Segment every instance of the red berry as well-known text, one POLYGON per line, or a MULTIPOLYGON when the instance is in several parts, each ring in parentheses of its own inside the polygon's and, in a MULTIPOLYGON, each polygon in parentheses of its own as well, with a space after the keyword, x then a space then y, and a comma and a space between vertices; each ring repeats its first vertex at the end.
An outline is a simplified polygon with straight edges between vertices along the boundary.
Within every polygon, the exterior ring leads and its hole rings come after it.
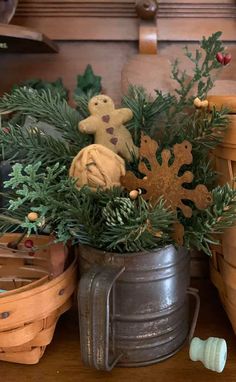
POLYGON ((232 57, 233 56, 229 53, 225 55, 224 58, 224 65, 226 65, 231 61, 232 57))
POLYGON ((10 131, 10 129, 8 128, 4 128, 2 129, 5 133, 9 133, 10 131))
POLYGON ((219 51, 216 55, 216 58, 219 63, 224 64, 224 57, 222 53, 220 52, 219 51))
POLYGON ((35 254, 35 252, 29 252, 29 254, 28 252, 29 256, 33 257, 35 254))
POLYGON ((33 241, 30 239, 26 239, 28 240, 25 240, 24 244, 26 248, 32 248, 34 245, 33 241))

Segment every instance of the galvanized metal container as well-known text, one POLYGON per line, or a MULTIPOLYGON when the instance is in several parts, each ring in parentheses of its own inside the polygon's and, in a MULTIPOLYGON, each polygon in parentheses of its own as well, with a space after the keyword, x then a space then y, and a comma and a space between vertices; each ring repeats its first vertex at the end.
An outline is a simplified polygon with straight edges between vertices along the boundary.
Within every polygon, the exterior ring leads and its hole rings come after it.
POLYGON ((87 246, 79 246, 80 271, 82 275, 80 283, 78 296, 80 327, 80 343, 83 362, 89 366, 104 370, 110 370, 117 363, 121 366, 138 366, 152 364, 169 357, 179 350, 186 338, 189 330, 188 303, 187 289, 190 281, 190 257, 186 250, 181 247, 178 251, 171 245, 162 249, 146 252, 126 254, 120 254, 104 252, 87 246))

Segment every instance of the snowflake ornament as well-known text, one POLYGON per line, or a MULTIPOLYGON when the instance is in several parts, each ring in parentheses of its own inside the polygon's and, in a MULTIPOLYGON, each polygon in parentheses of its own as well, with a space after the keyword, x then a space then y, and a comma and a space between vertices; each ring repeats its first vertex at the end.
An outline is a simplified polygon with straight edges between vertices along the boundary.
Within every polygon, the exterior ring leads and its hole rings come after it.
POLYGON ((145 191, 142 195, 145 200, 149 200, 154 206, 161 196, 165 198, 167 204, 175 211, 179 208, 185 217, 190 218, 192 215, 192 208, 182 202, 189 200, 193 202, 198 209, 206 209, 212 202, 212 197, 206 186, 201 184, 197 185, 195 189, 186 189, 183 184, 190 184, 193 180, 193 175, 191 171, 186 171, 179 177, 179 171, 183 165, 187 165, 192 163, 192 154, 191 152, 192 146, 188 141, 184 141, 180 144, 175 144, 173 147, 174 160, 169 163, 173 153, 168 149, 164 149, 161 153, 161 163, 159 163, 156 157, 156 153, 159 147, 156 141, 152 140, 149 136, 142 135, 140 151, 140 162, 138 168, 140 172, 145 176, 141 179, 137 178, 130 170, 121 179, 122 185, 129 191, 140 188, 145 191), (146 161, 148 161, 148 166, 146 161))

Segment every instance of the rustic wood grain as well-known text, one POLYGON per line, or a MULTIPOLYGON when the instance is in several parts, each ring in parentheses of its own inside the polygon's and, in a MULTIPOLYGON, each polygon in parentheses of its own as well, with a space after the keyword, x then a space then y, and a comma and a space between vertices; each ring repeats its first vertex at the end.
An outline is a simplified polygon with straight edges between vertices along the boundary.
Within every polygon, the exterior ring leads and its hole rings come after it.
MULTIPOLYGON (((38 17, 48 15, 53 17, 59 14, 66 17, 70 17, 76 14, 78 17, 102 17, 106 16, 113 17, 137 17, 135 9, 136 0, 126 1, 108 0, 104 1, 94 0, 87 2, 79 0, 70 1, 56 0, 50 2, 46 1, 28 0, 30 1, 20 1, 15 15, 19 17, 24 17, 29 15, 38 17)), ((158 1, 158 9, 157 18, 168 17, 218 17, 235 17, 236 5, 233 0, 215 1, 203 0, 198 2, 186 1, 158 1)))
MULTIPOLYGON (((28 0, 26 1, 20 1, 14 18, 13 23, 31 28, 35 28, 49 36, 50 38, 60 40, 106 40, 108 39, 118 41, 134 41, 138 40, 138 20, 135 8, 135 0, 92 0, 88 2, 80 0, 66 1, 60 0, 46 1, 28 0)), ((197 2, 188 0, 178 1, 175 0, 167 1, 162 0, 158 2, 158 8, 156 20, 157 37, 159 41, 180 41, 184 40, 193 41, 198 41, 201 37, 202 33, 209 34, 219 29, 223 29, 225 33, 224 39, 231 41, 235 41, 235 32, 236 4, 234 0, 202 0, 197 2)))
POLYGON ((47 348, 44 356, 38 365, 32 366, 26 366, 11 364, 0 362, 1 370, 1 374, 6 382, 16 382, 20 379, 21 382, 37 382, 42 379, 45 382, 91 382, 100 381, 113 382, 130 381, 141 382, 145 381, 152 382, 181 382, 185 381, 192 382, 232 382, 235 380, 236 366, 236 339, 227 317, 221 306, 215 289, 208 280, 202 281, 195 283, 200 288, 201 304, 200 315, 197 326, 196 335, 204 339, 213 336, 221 337, 226 339, 228 346, 228 360, 225 369, 222 374, 215 373, 204 368, 202 364, 198 362, 193 363, 188 356, 188 345, 186 344, 179 353, 170 359, 156 365, 139 368, 116 368, 110 373, 91 370, 83 366, 80 357, 78 327, 76 310, 68 312, 59 321, 53 341, 47 348))
MULTIPOLYGON (((148 89, 148 93, 154 93, 153 91, 156 87, 165 91, 173 90, 176 84, 170 78, 171 63, 177 57, 179 58, 183 67, 190 73, 190 66, 187 60, 183 56, 183 47, 187 44, 183 43, 158 43, 158 56, 153 55, 149 58, 137 56, 138 44, 134 42, 58 42, 60 50, 59 54, 44 54, 40 55, 34 54, 21 55, 17 54, 5 54, 1 56, 0 65, 0 76, 1 82, 0 93, 7 91, 15 84, 31 78, 42 78, 46 80, 54 80, 59 77, 63 78, 66 85, 72 92, 75 87, 77 74, 81 74, 90 62, 96 74, 101 75, 104 92, 113 98, 118 106, 121 98, 121 72, 125 65, 126 69, 128 60, 131 64, 125 76, 122 77, 122 84, 123 92, 126 93, 129 83, 134 83, 141 84, 148 89), (137 67, 137 58, 139 63, 137 67)), ((213 92, 215 94, 235 94, 236 88, 232 79, 235 79, 236 65, 236 61, 232 60, 230 64, 221 71, 216 87, 213 92)), ((233 57, 236 56, 236 47, 233 43, 228 43, 228 50, 232 53, 233 57)), ((189 47, 194 50, 198 45, 192 42, 189 47)))
MULTIPOLYGON (((174 89, 178 87, 176 81, 172 80, 170 75, 171 71, 171 67, 175 59, 178 58, 182 69, 186 69, 189 79, 192 74, 191 69, 191 65, 188 59, 183 55, 183 49, 186 44, 184 43, 158 43, 158 55, 148 55, 140 54, 132 55, 130 59, 125 64, 122 70, 121 80, 122 94, 126 93, 130 84, 141 85, 147 90, 148 94, 155 96, 155 88, 164 92, 164 93, 169 92, 173 93, 174 89)), ((233 60, 227 67, 223 67, 217 74, 215 85, 211 92, 213 94, 222 94, 226 95, 235 94, 236 92, 235 80, 236 62, 233 60)), ((229 43, 226 46, 228 47, 228 51, 232 53, 233 57, 236 55, 236 48, 235 44, 229 43)), ((188 43, 189 49, 193 51, 199 46, 195 43, 188 43)), ((193 95, 195 94, 193 89, 191 93, 193 95)))
POLYGON ((0 44, 1 42, 0 51, 2 53, 22 53, 52 53, 58 51, 57 45, 43 34, 34 30, 31 30, 25 27, 19 26, 14 25, 0 24, 0 44))
POLYGON ((135 43, 112 43, 106 42, 102 43, 70 42, 62 42, 57 45, 59 45, 60 50, 58 54, 44 54, 40 55, 34 54, 20 55, 14 54, 1 56, 0 65, 0 78, 1 80, 0 93, 10 90, 13 84, 21 82, 28 79, 37 78, 42 78, 46 80, 55 80, 59 77, 63 78, 65 85, 73 92, 76 85, 76 78, 77 74, 81 74, 90 62, 96 74, 102 76, 102 83, 104 91, 114 99, 119 104, 121 95, 120 92, 121 70, 128 58, 138 51, 135 43))

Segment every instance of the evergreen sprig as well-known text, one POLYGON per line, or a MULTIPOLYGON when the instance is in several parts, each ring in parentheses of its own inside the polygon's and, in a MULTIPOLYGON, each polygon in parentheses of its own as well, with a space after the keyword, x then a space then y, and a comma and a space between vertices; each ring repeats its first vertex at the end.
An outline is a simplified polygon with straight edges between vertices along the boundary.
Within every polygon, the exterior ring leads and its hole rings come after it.
POLYGON ((186 138, 191 142, 193 146, 193 150, 198 152, 205 148, 206 150, 213 149, 224 139, 224 134, 228 126, 229 119, 227 115, 229 111, 225 108, 221 108, 221 110, 217 111, 215 106, 211 112, 204 110, 196 110, 188 124, 186 131, 186 138))
POLYGON ((102 212, 105 222, 106 229, 103 231, 100 239, 104 248, 121 252, 132 252, 150 249, 160 246, 164 246, 171 241, 170 236, 171 228, 174 221, 174 213, 164 206, 163 200, 161 200, 153 207, 142 198, 140 198, 136 201, 132 201, 126 197, 119 197, 112 200, 103 208, 102 212))
POLYGON ((123 96, 122 105, 131 109, 133 112, 134 118, 127 124, 127 128, 131 131, 135 144, 139 146, 140 142, 141 132, 151 135, 155 135, 155 131, 153 129, 158 118, 161 114, 169 109, 174 103, 174 97, 169 94, 165 95, 158 91, 156 96, 153 100, 148 96, 143 88, 135 86, 130 86, 127 96, 123 96))
POLYGON ((210 255, 211 254, 210 245, 219 243, 219 234, 223 233, 225 229, 230 228, 235 221, 236 213, 236 192, 228 183, 223 186, 218 186, 212 190, 212 205, 205 210, 200 212, 195 212, 192 218, 188 220, 185 230, 185 246, 188 248, 196 248, 210 255))
POLYGON ((212 88, 214 83, 213 78, 213 72, 223 66, 217 61, 216 57, 217 53, 224 51, 223 45, 220 39, 222 32, 216 32, 206 39, 204 36, 200 44, 201 50, 196 49, 194 54, 189 51, 188 47, 184 48, 186 57, 193 63, 193 76, 189 81, 186 71, 180 71, 178 59, 175 61, 172 68, 172 78, 178 83, 179 87, 175 89, 175 90, 179 97, 179 101, 177 105, 177 110, 180 110, 183 106, 191 104, 194 97, 205 98, 207 94, 212 88), (196 89, 194 95, 190 95, 191 89, 196 89))
POLYGON ((60 78, 55 81, 47 81, 35 78, 36 79, 33 79, 27 80, 20 84, 16 86, 13 86, 13 90, 17 88, 22 87, 31 88, 36 90, 40 93, 44 90, 48 91, 49 90, 52 95, 53 96, 60 97, 60 99, 64 99, 67 100, 68 98, 68 91, 65 87, 62 81, 60 78))
POLYGON ((8 129, 0 129, 0 141, 3 149, 2 152, 2 160, 8 160, 12 163, 14 162, 33 163, 35 162, 35 158, 45 166, 53 165, 60 160, 60 164, 68 167, 71 163, 73 159, 80 149, 80 147, 76 145, 70 145, 65 141, 53 137, 47 134, 45 134, 37 128, 22 128, 19 126, 8 125, 8 129))
POLYGON ((52 96, 50 90, 43 90, 40 92, 31 88, 24 87, 14 89, 11 94, 5 94, 0 100, 0 113, 11 112, 19 112, 24 115, 29 115, 39 120, 47 123, 53 126, 61 132, 62 137, 71 142, 71 144, 75 144, 81 148, 89 144, 90 140, 86 135, 80 133, 77 127, 81 117, 77 111, 69 106, 66 100, 61 100, 59 96, 52 96))
MULTIPOLYGON (((51 167, 43 168, 41 162, 36 162, 36 163, 25 166, 19 163, 15 164, 12 169, 9 180, 4 183, 6 190, 11 189, 9 199, 8 208, 5 212, 6 216, 10 216, 12 218, 18 214, 23 222, 18 228, 28 228, 28 234, 41 231, 42 226, 50 226, 51 228, 58 224, 59 215, 63 212, 64 205, 61 204, 67 199, 67 194, 71 189, 71 185, 75 183, 68 177, 66 167, 62 166, 58 163, 51 167), (30 211, 36 211, 39 215, 39 220, 32 223, 28 220, 27 216, 30 211)), ((67 239, 71 236, 69 235, 67 239)))
POLYGON ((18 163, 14 166, 9 180, 5 182, 5 187, 11 189, 12 197, 9 202, 9 206, 2 224, 12 223, 13 216, 25 214, 19 227, 28 229, 28 234, 39 232, 43 226, 49 227, 61 242, 73 238, 81 243, 118 252, 151 249, 158 245, 163 245, 171 241, 170 237, 171 227, 174 220, 174 214, 164 206, 164 201, 160 200, 154 208, 141 198, 136 202, 129 199, 120 188, 104 191, 100 190, 96 194, 86 187, 78 190, 75 185, 75 181, 64 177, 64 169, 57 164, 50 168, 48 167, 44 173, 41 168, 41 162, 36 164, 24 166, 18 163), (37 221, 31 223, 26 216, 30 210, 38 213, 39 217, 37 221))
POLYGON ((7 128, 0 129, 0 140, 2 148, 2 160, 8 160, 12 163, 18 161, 26 163, 34 163, 36 158, 45 166, 53 165, 60 160, 60 164, 68 167, 79 150, 81 149, 77 144, 73 145, 69 145, 64 141, 53 137, 44 133, 37 128, 25 128, 18 126, 13 126, 9 124, 7 128))

